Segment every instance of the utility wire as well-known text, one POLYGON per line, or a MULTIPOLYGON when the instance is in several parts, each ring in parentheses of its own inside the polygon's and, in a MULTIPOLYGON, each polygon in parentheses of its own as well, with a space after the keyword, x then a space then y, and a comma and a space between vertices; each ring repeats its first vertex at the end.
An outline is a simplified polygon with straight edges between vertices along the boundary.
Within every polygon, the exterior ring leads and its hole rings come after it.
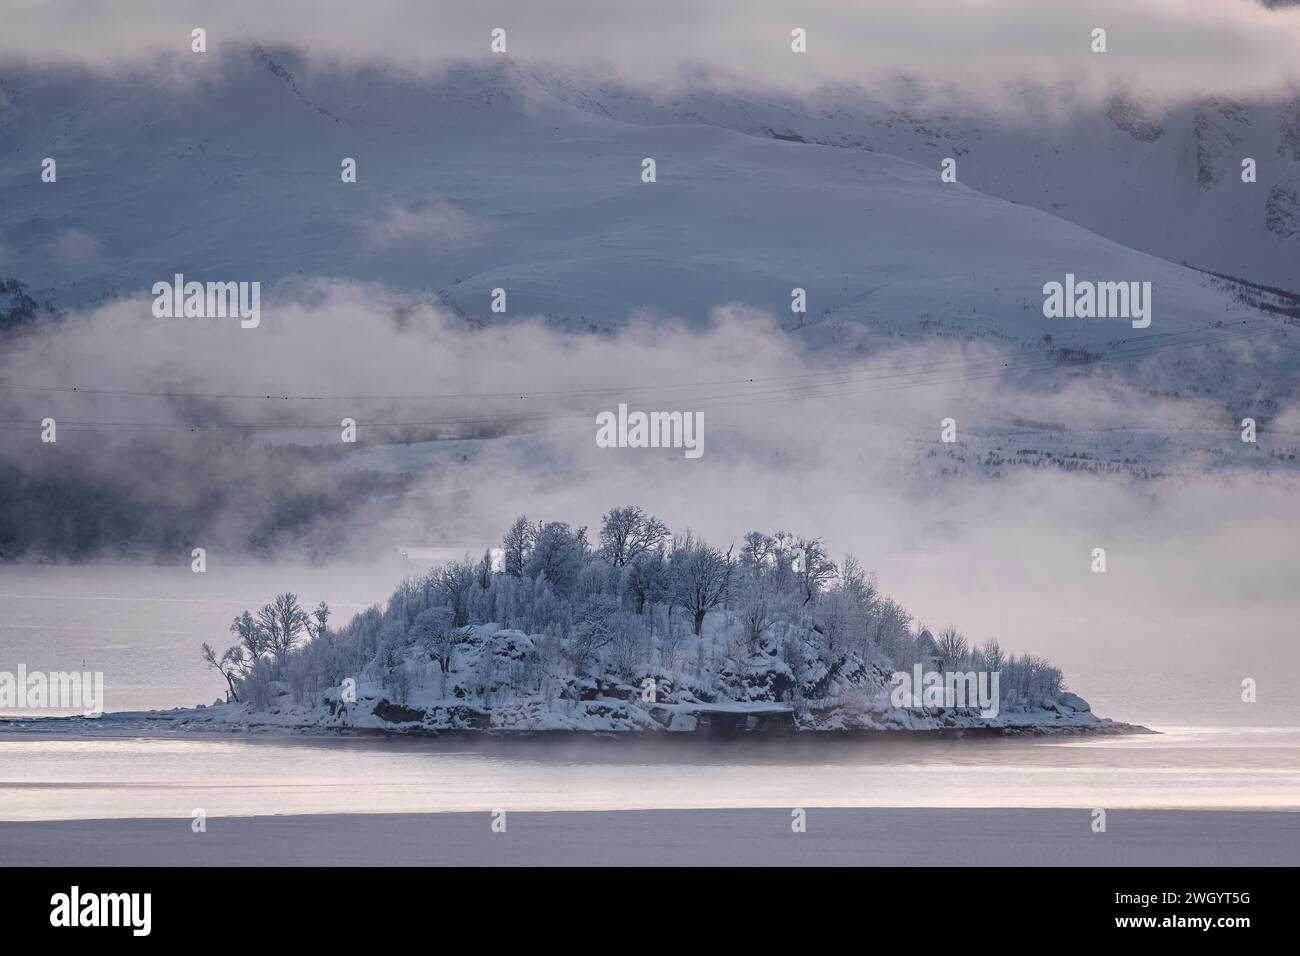
MULTIPOLYGON (((979 360, 962 364, 959 374, 917 380, 916 376, 931 376, 956 363, 946 362, 911 370, 880 374, 853 373, 834 381, 805 383, 690 398, 690 410, 751 407, 805 398, 832 398, 879 393, 914 387, 929 387, 990 379, 1014 372, 1059 368, 1058 360, 1049 356, 1026 359, 979 360)), ((270 422, 133 422, 65 421, 59 425, 79 430, 169 429, 174 430, 335 430, 340 426, 332 422, 327 424, 270 422)), ((1249 319, 1237 324, 1247 328, 1202 341, 1184 342, 1137 342, 1080 364, 1101 364, 1157 352, 1212 346, 1228 341, 1256 336, 1274 330, 1275 324, 1253 325, 1249 319)), ((536 415, 497 415, 492 417, 382 422, 358 421, 358 425, 373 428, 437 427, 461 425, 504 425, 589 419, 590 412, 561 412, 536 415)), ((757 377, 728 383, 758 384, 807 379, 831 372, 794 376, 757 377)), ((534 394, 588 394, 608 392, 605 388, 534 394)), ((31 428, 31 421, 0 421, 0 425, 31 428)), ((1164 333, 1169 336, 1189 333, 1164 333)), ((693 388, 707 383, 694 383, 693 388)))

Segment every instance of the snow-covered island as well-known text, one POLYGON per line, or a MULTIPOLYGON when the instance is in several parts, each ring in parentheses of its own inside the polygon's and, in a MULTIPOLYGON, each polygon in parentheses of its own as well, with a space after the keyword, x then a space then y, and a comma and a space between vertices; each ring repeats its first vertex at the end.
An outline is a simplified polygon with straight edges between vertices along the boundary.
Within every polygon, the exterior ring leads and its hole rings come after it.
POLYGON ((1085 700, 1065 689, 1062 672, 1038 656, 1004 654, 995 639, 976 647, 951 625, 936 635, 883 593, 854 557, 832 562, 820 539, 753 532, 725 552, 688 533, 672 536, 664 523, 633 505, 606 513, 594 545, 585 528, 518 518, 498 547, 402 581, 383 608, 376 605, 334 629, 324 602, 308 615, 292 593, 236 618, 230 629, 239 640, 221 654, 205 643, 203 657, 227 679, 227 701, 206 707, 149 714, 147 719, 190 729, 426 733, 459 732, 660 732, 721 736, 744 733, 929 731, 1021 733, 1128 732, 1143 729, 1096 717, 1085 700))

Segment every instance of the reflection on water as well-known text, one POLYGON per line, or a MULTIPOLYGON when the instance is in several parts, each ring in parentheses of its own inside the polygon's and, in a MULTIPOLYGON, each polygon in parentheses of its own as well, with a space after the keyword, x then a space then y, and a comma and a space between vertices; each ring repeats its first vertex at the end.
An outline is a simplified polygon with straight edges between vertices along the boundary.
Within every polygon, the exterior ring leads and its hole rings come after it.
POLYGON ((745 741, 723 744, 670 740, 498 741, 191 738, 71 739, 25 734, 0 735, 0 820, 164 816, 188 817, 198 807, 212 816, 336 812, 478 811, 501 807, 518 810, 828 806, 1229 808, 1300 809, 1300 734, 1290 728, 1183 728, 1158 736, 949 741, 745 741))

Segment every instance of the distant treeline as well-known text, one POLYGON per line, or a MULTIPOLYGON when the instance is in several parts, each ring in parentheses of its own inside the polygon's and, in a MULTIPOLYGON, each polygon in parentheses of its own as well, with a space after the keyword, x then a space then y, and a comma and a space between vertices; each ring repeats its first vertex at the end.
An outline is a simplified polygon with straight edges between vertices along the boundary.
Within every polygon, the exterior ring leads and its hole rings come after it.
POLYGON ((26 285, 14 278, 0 278, 0 334, 36 325, 43 318, 53 320, 61 317, 62 313, 51 302, 38 300, 30 294, 26 285))

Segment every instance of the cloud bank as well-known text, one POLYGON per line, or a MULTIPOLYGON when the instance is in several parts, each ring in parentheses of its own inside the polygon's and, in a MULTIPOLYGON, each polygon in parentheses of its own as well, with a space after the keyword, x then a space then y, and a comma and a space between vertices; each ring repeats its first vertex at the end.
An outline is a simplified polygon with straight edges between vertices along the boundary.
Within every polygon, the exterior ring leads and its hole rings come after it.
POLYGON ((945 88, 952 97, 1013 96, 1031 85, 1059 86, 1099 96, 1122 85, 1170 99, 1200 95, 1250 96, 1274 93, 1297 75, 1295 50, 1300 49, 1300 9, 1241 0, 1081 0, 1065 5, 1029 0, 912 0, 906 3, 847 4, 836 0, 815 0, 795 5, 774 0, 665 0, 643 4, 577 0, 544 3, 491 0, 474 4, 401 0, 374 5, 332 0, 311 3, 241 0, 216 6, 194 0, 119 4, 108 0, 16 0, 0 37, 0 60, 95 69, 154 67, 167 59, 181 75, 188 74, 192 29, 206 29, 209 57, 224 57, 253 43, 298 49, 319 60, 387 66, 428 74, 457 61, 491 58, 490 33, 498 27, 506 31, 507 55, 517 61, 590 71, 637 85, 668 89, 699 82, 754 89, 810 90, 823 84, 875 84, 905 74, 945 88), (807 53, 791 53, 791 34, 798 27, 807 33, 807 53), (1092 53, 1092 31, 1107 31, 1107 53, 1092 53))
MULTIPOLYGON (((1174 657, 1297 662, 1289 626, 1297 610, 1290 577, 1300 558, 1300 544, 1284 521, 1300 488, 1292 470, 1253 470, 1222 454, 1203 469, 1138 481, 1131 470, 1005 469, 998 478, 980 465, 990 432, 1014 413, 1083 430, 1060 439, 1066 449, 1098 425, 1141 425, 1156 430, 1149 457, 1159 459, 1165 430, 1203 425, 1208 411, 1191 400, 1163 402, 1112 381, 1066 378, 1043 390, 998 379, 913 378, 916 386, 886 388, 902 371, 980 361, 998 353, 937 342, 878 351, 831 370, 761 312, 720 306, 706 328, 635 321, 615 334, 574 336, 528 320, 479 330, 438 309, 363 286, 322 282, 294 298, 269 295, 263 324, 252 332, 221 320, 154 320, 147 299, 120 300, 13 343, 0 364, 0 380, 156 395, 6 391, 0 447, 1 485, 25 487, 15 475, 76 480, 102 522, 114 513, 110 495, 138 496, 122 519, 173 535, 161 560, 185 561, 197 542, 227 557, 250 540, 358 556, 453 540, 488 546, 517 515, 595 525, 607 508, 632 502, 724 545, 748 529, 823 535, 834 555, 851 552, 880 574, 880 585, 933 627, 954 621, 974 637, 1047 654, 1067 668, 1095 660, 1162 662, 1174 657), (623 402, 642 409, 704 409, 706 454, 693 462, 677 451, 597 448, 593 413, 623 402), (346 414, 359 420, 361 444, 343 449, 335 424, 346 414), (58 445, 40 445, 36 423, 48 414, 63 423, 58 445), (188 430, 192 422, 284 425, 281 430, 188 430), (950 414, 959 420, 959 446, 939 445, 939 421, 950 414), (1110 571, 1099 577, 1088 568, 1092 547, 1108 549, 1110 571), (131 423, 173 427, 80 430, 76 422, 131 423), (274 444, 288 436, 315 444, 299 455, 274 444), (421 444, 391 443, 394 436, 453 439, 421 444), (178 532, 175 515, 194 520, 178 532)), ((42 526, 88 535, 94 528, 64 512, 40 513, 49 484, 20 502, 42 526)), ((1023 433, 1009 447, 1048 443, 1043 434, 1023 433)))

